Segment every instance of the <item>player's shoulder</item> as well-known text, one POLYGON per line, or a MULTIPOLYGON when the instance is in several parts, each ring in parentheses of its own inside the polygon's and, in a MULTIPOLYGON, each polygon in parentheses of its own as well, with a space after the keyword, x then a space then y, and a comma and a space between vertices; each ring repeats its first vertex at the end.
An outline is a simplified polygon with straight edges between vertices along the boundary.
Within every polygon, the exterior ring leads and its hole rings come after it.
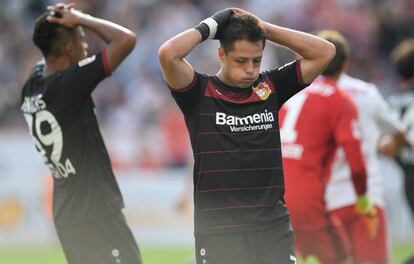
POLYGON ((337 95, 342 93, 334 81, 333 81, 328 78, 320 76, 307 88, 305 90, 308 94, 313 95, 317 95, 322 97, 329 98, 337 95))
POLYGON ((42 78, 43 73, 45 66, 45 62, 44 60, 40 60, 33 66, 31 70, 28 78, 24 84, 23 87, 23 91, 31 87, 32 83, 42 78))
POLYGON ((283 64, 276 67, 271 68, 260 72, 260 75, 263 76, 276 76, 282 73, 291 72, 293 72, 297 70, 300 63, 300 60, 292 60, 294 61, 287 62, 283 64))
MULTIPOLYGON (((186 86, 178 89, 173 88, 167 83, 166 83, 170 90, 174 96, 174 97, 184 95, 191 91, 194 91, 207 87, 207 84, 210 80, 214 87, 219 85, 217 81, 214 79, 217 78, 213 75, 208 74, 199 72, 198 71, 194 71, 193 78, 191 82, 186 86)), ((190 93, 193 94, 192 92, 190 93)))
POLYGON ((195 78, 200 79, 214 79, 215 77, 215 75, 205 73, 201 73, 201 72, 196 71, 194 72, 195 78))
POLYGON ((373 83, 365 81, 361 79, 356 78, 344 73, 340 77, 337 82, 339 87, 343 90, 349 92, 369 94, 374 94, 378 92, 378 87, 373 83))

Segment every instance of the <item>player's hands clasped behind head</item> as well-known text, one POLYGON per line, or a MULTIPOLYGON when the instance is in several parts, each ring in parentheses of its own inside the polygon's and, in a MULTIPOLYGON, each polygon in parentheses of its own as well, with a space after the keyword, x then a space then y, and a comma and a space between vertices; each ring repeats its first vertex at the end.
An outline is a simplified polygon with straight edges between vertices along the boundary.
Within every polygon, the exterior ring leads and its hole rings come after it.
POLYGON ((87 14, 85 14, 78 10, 74 8, 74 4, 73 3, 69 4, 59 3, 53 6, 48 6, 47 9, 50 13, 50 14, 47 18, 48 22, 55 23, 68 28, 74 28, 81 25, 81 18, 87 16, 87 14), (59 16, 55 16, 56 12, 60 14, 59 16))
POLYGON ((222 32, 225 27, 231 16, 235 14, 242 15, 247 15, 252 17, 258 21, 258 23, 264 30, 265 28, 263 24, 264 22, 260 18, 245 10, 238 8, 227 8, 217 12, 210 17, 200 22, 195 28, 201 33, 202 37, 202 41, 209 39, 218 39, 220 40, 222 32))
POLYGON ((242 15, 246 15, 250 16, 254 18, 258 21, 259 25, 263 26, 264 21, 262 20, 257 16, 247 11, 240 8, 232 8, 233 12, 236 14, 242 15))

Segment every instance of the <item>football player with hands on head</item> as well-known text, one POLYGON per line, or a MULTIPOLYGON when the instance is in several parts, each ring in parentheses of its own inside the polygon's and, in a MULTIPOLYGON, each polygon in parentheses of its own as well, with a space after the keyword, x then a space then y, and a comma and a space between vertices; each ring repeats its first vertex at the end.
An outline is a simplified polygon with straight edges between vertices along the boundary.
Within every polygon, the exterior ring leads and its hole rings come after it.
POLYGON ((53 211, 54 223, 67 260, 69 264, 114 263, 142 263, 139 250, 132 233, 127 224, 122 211, 124 204, 98 125, 94 110, 94 104, 91 94, 100 82, 111 74, 135 47, 136 36, 130 30, 112 22, 91 16, 75 9, 74 5, 60 3, 49 7, 47 11, 37 18, 34 26, 33 41, 42 53, 44 59, 35 66, 22 91, 22 102, 21 109, 27 122, 37 150, 50 170, 54 178, 53 211), (88 57, 83 28, 93 32, 106 43, 103 50, 88 57))
POLYGON ((312 35, 268 23, 240 8, 232 8, 219 11, 196 26, 181 33, 168 40, 160 47, 159 56, 164 78, 177 104, 183 113, 190 137, 195 161, 193 176, 194 185, 196 256, 198 264, 214 263, 239 264, 296 263, 291 226, 288 213, 284 203, 284 184, 278 123, 278 112, 283 103, 310 84, 324 69, 330 62, 336 52, 334 46, 328 42, 312 35), (217 52, 221 68, 214 76, 197 72, 185 58, 198 45, 208 39, 217 39, 221 42, 217 52), (260 70, 261 62, 266 40, 288 47, 299 55, 296 60, 286 65, 265 71, 260 70))

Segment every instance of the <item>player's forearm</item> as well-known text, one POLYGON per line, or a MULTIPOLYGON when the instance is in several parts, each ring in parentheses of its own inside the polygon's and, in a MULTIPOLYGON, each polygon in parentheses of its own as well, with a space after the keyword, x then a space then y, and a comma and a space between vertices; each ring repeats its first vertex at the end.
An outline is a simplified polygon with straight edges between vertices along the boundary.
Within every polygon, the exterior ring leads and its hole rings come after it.
POLYGON ((367 175, 364 157, 362 156, 361 146, 359 142, 353 142, 351 143, 347 143, 342 146, 345 152, 346 157, 350 167, 351 173, 351 178, 356 192, 359 197, 367 193, 367 175))
POLYGON ((335 46, 327 41, 315 36, 302 32, 282 27, 276 26, 262 21, 262 25, 264 28, 266 38, 271 41, 289 48, 299 54, 302 58, 300 65, 303 82, 307 84, 311 83, 329 64, 335 55, 335 46))
POLYGON ((160 47, 159 54, 160 60, 162 64, 170 64, 178 62, 183 61, 186 56, 191 52, 198 43, 202 40, 200 32, 194 29, 189 29, 177 35, 166 42, 160 47))
POLYGON ((263 22, 262 25, 265 33, 266 39, 275 43, 282 45, 291 49, 297 53, 305 59, 312 60, 324 60, 328 61, 335 53, 335 49, 333 45, 327 41, 313 35, 298 31, 278 26, 265 22, 263 22))
POLYGON ((135 33, 128 29, 112 22, 85 14, 79 17, 79 25, 80 25, 92 31, 96 34, 109 45, 120 46, 125 49, 129 51, 133 49, 134 45, 135 45, 136 37, 135 33))
POLYGON ((174 37, 163 44, 159 50, 159 57, 164 79, 172 89, 182 89, 188 86, 194 80, 194 71, 191 65, 184 59, 201 40, 201 36, 200 32, 194 29, 190 29, 174 37))

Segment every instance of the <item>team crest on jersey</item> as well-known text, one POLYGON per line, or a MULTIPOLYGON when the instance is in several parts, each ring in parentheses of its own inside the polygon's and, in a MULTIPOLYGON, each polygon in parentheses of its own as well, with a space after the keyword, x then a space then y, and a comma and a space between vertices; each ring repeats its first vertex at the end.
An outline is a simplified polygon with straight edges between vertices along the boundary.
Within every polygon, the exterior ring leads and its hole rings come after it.
POLYGON ((256 87, 253 87, 253 91, 263 100, 266 100, 269 96, 271 94, 271 90, 268 84, 264 82, 260 82, 256 87))

